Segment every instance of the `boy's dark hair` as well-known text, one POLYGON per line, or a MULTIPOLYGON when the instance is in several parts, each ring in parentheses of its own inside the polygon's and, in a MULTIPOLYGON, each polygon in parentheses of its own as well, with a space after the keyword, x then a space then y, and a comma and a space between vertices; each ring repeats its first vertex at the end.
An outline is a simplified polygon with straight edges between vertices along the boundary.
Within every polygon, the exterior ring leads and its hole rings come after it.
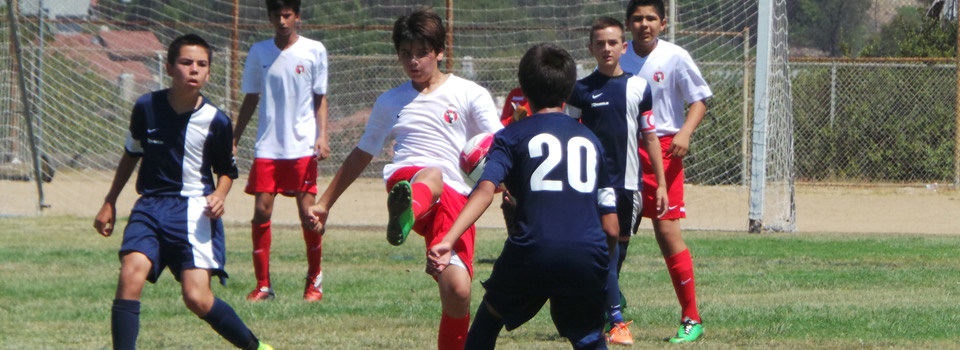
POLYGON ((611 27, 616 27, 620 29, 621 33, 621 41, 625 41, 625 29, 623 23, 613 18, 604 16, 599 18, 591 25, 590 32, 590 41, 592 42, 594 38, 594 33, 599 30, 605 29, 611 27))
POLYGON ((174 39, 168 47, 167 56, 167 64, 173 65, 179 57, 182 46, 199 46, 204 48, 208 54, 208 63, 212 63, 212 51, 211 47, 203 38, 196 34, 185 34, 174 39))
POLYGON ((395 46, 395 50, 399 51, 400 44, 405 41, 414 42, 422 42, 436 53, 442 52, 445 48, 446 31, 441 19, 438 15, 428 8, 422 8, 407 15, 399 17, 395 22, 392 34, 392 40, 395 46))
POLYGON ((629 23, 630 22, 630 18, 637 8, 643 6, 653 6, 662 21, 665 17, 665 6, 663 0, 631 0, 627 7, 626 16, 626 22, 629 23))
POLYGON ((272 12, 279 11, 285 8, 288 8, 292 9, 294 13, 298 15, 300 14, 301 0, 266 0, 265 2, 268 13, 272 12))
POLYGON ((530 48, 521 59, 518 71, 518 79, 524 95, 528 99, 532 109, 531 114, 538 109, 562 106, 572 93, 576 78, 576 68, 575 63, 569 53, 563 49, 551 43, 541 43, 530 48))

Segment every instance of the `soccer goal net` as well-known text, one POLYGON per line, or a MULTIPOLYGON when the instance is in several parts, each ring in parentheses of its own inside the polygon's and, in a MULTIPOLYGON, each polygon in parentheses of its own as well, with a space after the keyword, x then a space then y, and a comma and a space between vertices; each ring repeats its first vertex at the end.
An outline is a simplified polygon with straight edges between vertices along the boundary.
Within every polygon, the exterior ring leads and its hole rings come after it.
MULTIPOLYGON (((41 204, 50 205, 49 212, 91 216, 90 207, 98 207, 113 175, 113 169, 120 154, 133 100, 142 93, 165 86, 169 82, 163 70, 166 45, 177 35, 196 32, 214 45, 212 75, 203 93, 234 118, 243 95, 239 88, 247 49, 256 42, 270 39, 274 34, 261 0, 178 0, 156 1, 122 0, 3 0, 0 42, 0 187, 22 200, 0 202, 0 215, 36 214, 41 204), (46 165, 50 182, 35 182, 34 158, 46 165), (11 38, 23 49, 18 60, 11 38), (36 142, 37 157, 31 154, 30 139, 36 142), (27 125, 35 126, 33 135, 28 135, 27 125), (80 199, 94 204, 76 206, 80 199), (14 37, 12 24, 17 23, 18 35, 14 37), (38 188, 46 189, 42 198, 37 195, 38 188)), ((430 5, 454 29, 443 69, 476 81, 489 90, 499 105, 516 83, 516 66, 525 49, 538 42, 552 42, 570 51, 586 75, 596 66, 586 49, 589 25, 600 15, 624 20, 628 1, 531 0, 487 1, 336 0, 303 2, 299 34, 321 41, 329 51, 329 88, 331 159, 320 163, 320 176, 331 176, 357 142, 377 95, 407 80, 396 60, 389 33, 397 17, 423 5, 430 5)), ((693 137, 691 154, 686 160, 688 218, 685 228, 746 230, 752 162, 755 64, 757 57, 758 2, 735 0, 681 0, 667 6, 668 28, 661 36, 688 49, 716 95, 708 102, 709 112, 693 137)), ((239 148, 238 163, 243 173, 250 168, 257 118, 248 127, 239 148)), ((363 175, 376 178, 391 155, 387 146, 363 175)), ((771 143, 766 149, 768 158, 785 157, 791 148, 771 143)), ((768 108, 770 124, 789 115, 789 109, 768 108)), ((771 29, 782 33, 780 45, 786 47, 786 21, 771 29)), ((763 219, 764 225, 770 226, 775 219, 763 219)), ((789 89, 771 89, 789 95, 789 89)))

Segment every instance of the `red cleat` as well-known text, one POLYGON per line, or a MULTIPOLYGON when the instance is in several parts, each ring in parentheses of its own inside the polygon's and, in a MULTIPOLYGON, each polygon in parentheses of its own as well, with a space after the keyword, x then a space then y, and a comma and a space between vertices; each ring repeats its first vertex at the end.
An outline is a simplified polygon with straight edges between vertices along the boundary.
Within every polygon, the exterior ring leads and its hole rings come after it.
POLYGON ((249 301, 254 302, 267 300, 271 300, 275 298, 275 294, 271 287, 267 286, 263 286, 254 290, 247 295, 246 298, 249 301))
POLYGON ((323 296, 322 283, 322 272, 316 276, 312 278, 308 277, 306 279, 306 283, 303 298, 308 301, 313 302, 321 300, 323 296))

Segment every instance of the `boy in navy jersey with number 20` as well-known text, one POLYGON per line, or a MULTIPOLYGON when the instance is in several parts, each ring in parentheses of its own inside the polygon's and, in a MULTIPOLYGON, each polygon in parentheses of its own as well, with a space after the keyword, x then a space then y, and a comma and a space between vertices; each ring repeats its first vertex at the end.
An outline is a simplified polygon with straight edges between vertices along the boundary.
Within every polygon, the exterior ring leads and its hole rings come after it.
POLYGON ((467 337, 466 349, 493 349, 501 328, 515 329, 537 314, 547 300, 551 301, 551 315, 560 335, 569 339, 575 349, 607 349, 603 333, 606 283, 611 246, 615 246, 618 230, 615 196, 605 169, 603 147, 591 131, 562 112, 563 103, 571 93, 576 77, 575 63, 567 52, 551 44, 540 44, 527 51, 520 63, 518 77, 524 94, 530 102, 532 115, 511 124, 497 134, 487 159, 485 170, 460 214, 441 242, 430 249, 430 269, 441 272, 450 261, 453 244, 479 217, 492 200, 497 184, 504 183, 517 203, 516 218, 519 230, 510 234, 488 280, 483 283, 486 292, 467 337))
POLYGON ((225 256, 224 230, 220 218, 224 212, 224 199, 238 173, 232 153, 232 129, 230 119, 201 94, 200 90, 208 80, 212 53, 210 46, 200 36, 189 34, 175 39, 168 48, 166 71, 172 79, 171 88, 148 93, 138 98, 132 113, 124 153, 118 165, 114 180, 94 223, 95 229, 104 237, 112 235, 116 215, 115 202, 140 159, 142 159, 136 189, 141 195, 131 212, 119 253, 122 264, 115 298, 112 305, 111 326, 114 349, 135 349, 139 328, 140 296, 146 280, 155 283, 164 268, 168 267, 182 287, 183 300, 187 307, 233 345, 242 349, 273 349, 258 340, 229 305, 213 295, 210 286, 211 276, 218 276, 223 284, 227 275, 224 270, 225 256))

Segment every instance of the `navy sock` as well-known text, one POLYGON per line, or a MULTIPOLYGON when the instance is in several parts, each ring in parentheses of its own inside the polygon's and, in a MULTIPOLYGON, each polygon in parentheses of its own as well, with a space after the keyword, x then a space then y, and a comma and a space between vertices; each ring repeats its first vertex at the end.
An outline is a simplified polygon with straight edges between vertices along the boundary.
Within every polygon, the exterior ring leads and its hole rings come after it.
POLYGON ((227 303, 215 297, 213 306, 205 316, 201 318, 209 324, 218 333, 235 346, 242 349, 255 349, 260 345, 257 339, 235 312, 227 303))
POLYGON ((467 335, 466 343, 464 347, 465 350, 484 349, 494 349, 500 332, 504 325, 503 320, 495 316, 488 310, 487 306, 484 301, 479 306, 467 335))
POLYGON ((607 320, 611 326, 624 321, 621 311, 620 298, 620 291, 618 277, 618 270, 614 264, 615 261, 619 261, 620 251, 620 247, 619 243, 610 259, 611 263, 608 268, 607 281, 607 293, 606 297, 608 309, 607 312, 607 320))
POLYGON ((113 344, 113 349, 135 349, 139 328, 140 301, 135 300, 114 299, 111 312, 111 328, 113 344))
POLYGON ((627 241, 618 241, 618 254, 617 267, 616 271, 618 276, 622 268, 622 266, 627 254, 627 250, 629 246, 629 240, 627 241))

